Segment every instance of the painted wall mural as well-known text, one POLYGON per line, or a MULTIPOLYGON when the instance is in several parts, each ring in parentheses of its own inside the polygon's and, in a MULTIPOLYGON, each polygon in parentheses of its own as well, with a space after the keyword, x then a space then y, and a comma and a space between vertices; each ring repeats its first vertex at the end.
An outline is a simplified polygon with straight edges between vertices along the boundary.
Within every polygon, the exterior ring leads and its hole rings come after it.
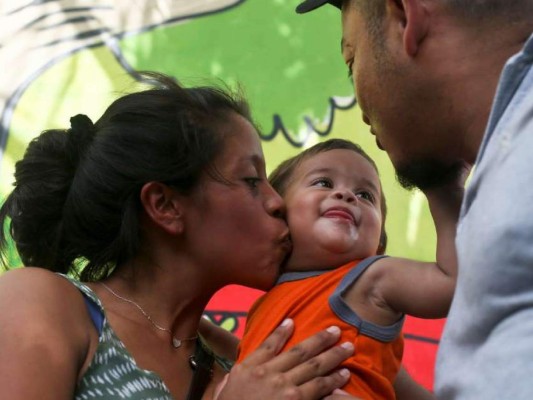
MULTIPOLYGON (((187 85, 215 82, 220 79, 229 84, 242 86, 251 103, 255 118, 259 124, 269 172, 281 161, 308 146, 329 137, 343 137, 360 143, 376 161, 379 166, 390 210, 387 225, 390 255, 432 260, 435 253, 435 234, 426 202, 419 192, 408 193, 399 187, 386 154, 378 150, 372 137, 363 123, 340 54, 340 14, 332 7, 304 16, 295 15, 296 0, 0 0, 0 199, 10 190, 15 163, 22 155, 27 143, 44 129, 68 127, 69 117, 82 112, 96 120, 112 99, 134 88, 137 70, 155 70, 173 75, 187 85)), ((414 377, 428 388, 432 388, 435 353, 444 320, 426 321, 409 318, 405 326, 406 337, 405 364, 414 377)), ((239 287, 224 288, 211 302, 206 314, 215 321, 238 335, 242 333, 248 308, 260 292, 239 287)), ((19 263, 14 250, 10 258, 13 264, 19 263)))

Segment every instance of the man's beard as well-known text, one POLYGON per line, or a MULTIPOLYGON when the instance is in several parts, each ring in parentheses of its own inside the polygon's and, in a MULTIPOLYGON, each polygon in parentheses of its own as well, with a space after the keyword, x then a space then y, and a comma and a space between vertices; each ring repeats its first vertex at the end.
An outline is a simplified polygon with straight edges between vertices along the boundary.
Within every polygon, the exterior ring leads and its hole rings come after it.
POLYGON ((401 186, 408 190, 416 188, 423 190, 429 189, 446 185, 457 180, 459 176, 463 171, 463 163, 459 162, 452 164, 446 164, 437 160, 419 160, 397 167, 396 170, 396 177, 401 186))

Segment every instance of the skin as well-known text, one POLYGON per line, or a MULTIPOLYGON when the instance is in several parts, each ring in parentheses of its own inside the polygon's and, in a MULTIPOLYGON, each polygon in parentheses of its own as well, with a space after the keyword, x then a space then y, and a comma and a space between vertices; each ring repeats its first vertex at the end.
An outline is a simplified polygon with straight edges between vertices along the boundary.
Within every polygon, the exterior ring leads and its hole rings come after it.
POLYGON ((288 211, 287 217, 293 243, 293 250, 286 264, 286 270, 293 271, 333 268, 355 259, 363 258, 376 252, 378 248, 382 222, 380 199, 381 195, 381 185, 376 171, 365 158, 351 150, 337 149, 320 153, 303 161, 295 170, 293 177, 284 197, 288 211))
MULTIPOLYGON (((158 182, 146 182, 140 193, 141 204, 142 250, 138 256, 117 268, 104 282, 122 296, 135 301, 161 326, 170 327, 177 338, 195 337, 203 310, 214 291, 229 283, 263 287, 272 284, 278 273, 279 265, 287 253, 287 227, 283 219, 283 201, 267 182, 263 156, 256 131, 247 120, 232 114, 228 119, 226 147, 214 161, 215 166, 231 184, 219 183, 205 174, 192 194, 185 196, 158 182), (238 250, 230 251, 236 244, 240 245, 238 250)), ((72 399, 76 385, 87 369, 98 344, 98 336, 79 291, 65 279, 49 271, 38 268, 24 268, 4 273, 0 279, 0 304, 5 305, 0 313, 0 397, 14 399, 72 399), (20 376, 32 376, 30 384, 20 376)), ((347 378, 334 368, 353 352, 353 346, 333 346, 339 337, 338 328, 321 332, 296 346, 292 352, 276 355, 294 328, 290 321, 274 332, 243 366, 229 373, 226 386, 218 394, 220 400, 239 398, 268 399, 276 398, 319 399, 343 385, 347 378)), ((116 298, 96 282, 91 287, 102 301, 109 322, 140 368, 153 371, 162 379, 175 399, 185 398, 192 374, 187 362, 194 349, 193 341, 186 341, 178 350, 171 347, 168 333, 154 329, 148 320, 130 304, 116 298)), ((216 385, 224 379, 224 372, 217 368, 204 399, 213 398, 216 385)), ((209 339, 219 348, 224 344, 215 335, 209 339)))
POLYGON ((378 40, 369 33, 364 17, 355 5, 355 0, 346 0, 342 7, 342 56, 354 79, 355 92, 362 110, 364 121, 369 125, 379 144, 387 153, 398 172, 411 168, 422 170, 437 162, 439 172, 457 164, 474 162, 486 124, 500 71, 506 59, 519 50, 525 39, 522 25, 507 29, 503 37, 495 33, 499 26, 496 22, 471 28, 469 24, 460 21, 437 0, 386 0, 386 12, 382 20, 383 28, 378 40))

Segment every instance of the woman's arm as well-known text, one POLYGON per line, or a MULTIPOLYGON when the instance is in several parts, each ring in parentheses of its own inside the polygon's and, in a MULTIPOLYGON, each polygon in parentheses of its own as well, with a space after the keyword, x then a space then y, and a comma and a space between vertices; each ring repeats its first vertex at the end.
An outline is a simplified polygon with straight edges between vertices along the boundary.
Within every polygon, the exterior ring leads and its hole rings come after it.
POLYGON ((201 318, 199 325, 199 332, 206 341, 209 346, 216 354, 229 360, 234 361, 237 359, 237 349, 240 340, 230 332, 212 322, 206 318, 201 318))
POLYGON ((15 400, 53 400, 72 400, 80 371, 84 363, 90 340, 88 325, 83 321, 86 316, 83 300, 78 291, 67 280, 48 271, 37 268, 23 268, 7 272, 0 277, 0 398, 15 400))

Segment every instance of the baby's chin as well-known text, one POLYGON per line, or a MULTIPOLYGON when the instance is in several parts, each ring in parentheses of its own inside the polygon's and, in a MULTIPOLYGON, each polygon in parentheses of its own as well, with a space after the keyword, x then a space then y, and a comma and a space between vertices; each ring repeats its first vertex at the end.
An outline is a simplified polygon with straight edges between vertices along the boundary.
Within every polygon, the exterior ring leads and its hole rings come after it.
POLYGON ((324 256, 324 260, 329 260, 331 267, 335 268, 346 263, 354 260, 363 259, 376 254, 376 245, 374 245, 364 238, 360 236, 358 229, 354 226, 350 229, 330 229, 324 229, 320 230, 318 225, 315 229, 316 246, 324 256))
POLYGON ((322 219, 314 226, 313 231, 318 247, 319 246, 329 252, 343 254, 352 250, 356 247, 360 237, 358 229, 355 225, 343 222, 339 223, 335 220, 322 219))

